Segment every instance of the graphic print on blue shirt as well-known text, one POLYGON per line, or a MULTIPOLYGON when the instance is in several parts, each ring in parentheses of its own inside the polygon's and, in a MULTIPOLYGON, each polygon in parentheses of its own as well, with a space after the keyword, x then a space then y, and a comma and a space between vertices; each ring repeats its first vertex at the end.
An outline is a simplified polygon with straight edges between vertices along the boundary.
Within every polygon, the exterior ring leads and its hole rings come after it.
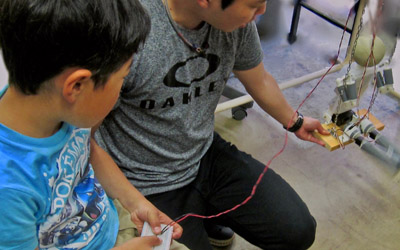
POLYGON ((58 176, 48 179, 49 186, 52 191, 52 202, 49 215, 47 217, 45 222, 40 225, 39 232, 40 248, 46 248, 58 246, 63 246, 64 248, 77 249, 85 246, 91 241, 98 231, 109 213, 110 205, 105 192, 98 182, 94 175, 94 171, 88 161, 89 157, 89 151, 88 142, 90 135, 90 131, 86 129, 78 129, 73 132, 68 142, 59 155, 57 160, 58 176))

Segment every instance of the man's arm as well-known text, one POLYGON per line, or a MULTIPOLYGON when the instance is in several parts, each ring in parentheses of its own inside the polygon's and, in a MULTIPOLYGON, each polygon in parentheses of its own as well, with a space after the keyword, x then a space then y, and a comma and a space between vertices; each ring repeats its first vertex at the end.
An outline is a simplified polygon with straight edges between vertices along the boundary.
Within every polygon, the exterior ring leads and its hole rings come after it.
MULTIPOLYGON (((245 87, 247 91, 253 98, 261 108, 284 126, 292 126, 296 121, 298 117, 293 108, 287 102, 274 78, 265 70, 262 61, 259 65, 249 70, 241 71, 234 71, 235 74, 245 87)), ((313 142, 325 146, 324 142, 317 139, 312 134, 315 130, 322 134, 329 134, 329 132, 324 129, 318 120, 308 117, 304 117, 304 122, 300 129, 295 132, 296 136, 301 139, 313 142)))
MULTIPOLYGON (((96 177, 105 190, 108 196, 113 199, 118 199, 121 203, 131 214, 132 221, 135 223, 139 230, 141 230, 143 226, 143 222, 146 221, 150 224, 155 234, 161 233, 160 223, 167 224, 172 221, 169 217, 160 211, 145 198, 128 180, 110 156, 98 145, 94 139, 91 139, 91 152, 90 161, 94 170, 96 177)), ((176 239, 180 238, 182 233, 182 228, 176 224, 174 226, 173 238, 176 239)))

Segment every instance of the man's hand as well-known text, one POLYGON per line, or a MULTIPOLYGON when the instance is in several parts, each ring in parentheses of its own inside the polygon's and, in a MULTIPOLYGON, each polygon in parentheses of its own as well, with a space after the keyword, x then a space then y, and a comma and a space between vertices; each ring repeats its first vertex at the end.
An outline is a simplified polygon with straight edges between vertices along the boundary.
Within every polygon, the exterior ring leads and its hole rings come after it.
POLYGON ((145 250, 152 250, 154 246, 158 246, 162 243, 160 239, 156 236, 147 236, 143 237, 136 237, 132 239, 117 247, 112 248, 112 249, 117 250, 138 250, 136 249, 145 250))
POLYGON ((329 135, 330 133, 322 127, 321 123, 316 119, 309 117, 304 117, 304 119, 303 124, 299 130, 295 132, 295 135, 299 138, 308 141, 313 142, 322 146, 325 146, 325 143, 322 141, 313 136, 313 132, 317 131, 319 133, 323 135, 329 135))

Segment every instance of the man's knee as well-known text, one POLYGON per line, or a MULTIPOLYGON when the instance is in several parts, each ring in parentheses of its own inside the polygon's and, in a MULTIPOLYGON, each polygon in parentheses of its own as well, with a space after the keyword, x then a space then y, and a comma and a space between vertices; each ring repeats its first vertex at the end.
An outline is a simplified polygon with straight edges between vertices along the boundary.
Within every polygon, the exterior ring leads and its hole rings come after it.
POLYGON ((291 249, 308 249, 313 243, 315 239, 316 229, 316 223, 315 219, 311 216, 309 216, 309 217, 300 221, 296 222, 288 235, 287 242, 291 247, 291 249))

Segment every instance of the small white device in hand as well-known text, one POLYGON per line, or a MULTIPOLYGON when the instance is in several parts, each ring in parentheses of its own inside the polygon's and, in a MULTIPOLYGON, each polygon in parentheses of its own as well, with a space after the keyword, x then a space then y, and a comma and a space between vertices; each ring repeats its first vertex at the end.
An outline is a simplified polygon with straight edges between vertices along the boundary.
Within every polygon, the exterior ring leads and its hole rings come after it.
MULTIPOLYGON (((165 232, 159 235, 156 236, 162 240, 162 241, 161 245, 153 247, 153 250, 169 250, 170 248, 171 241, 172 239, 173 227, 169 227, 165 232)), ((151 236, 155 235, 152 231, 152 229, 148 223, 146 221, 143 226, 143 231, 142 229, 141 237, 146 236, 151 236)), ((163 230, 166 225, 162 224, 161 225, 161 230, 163 230)))

